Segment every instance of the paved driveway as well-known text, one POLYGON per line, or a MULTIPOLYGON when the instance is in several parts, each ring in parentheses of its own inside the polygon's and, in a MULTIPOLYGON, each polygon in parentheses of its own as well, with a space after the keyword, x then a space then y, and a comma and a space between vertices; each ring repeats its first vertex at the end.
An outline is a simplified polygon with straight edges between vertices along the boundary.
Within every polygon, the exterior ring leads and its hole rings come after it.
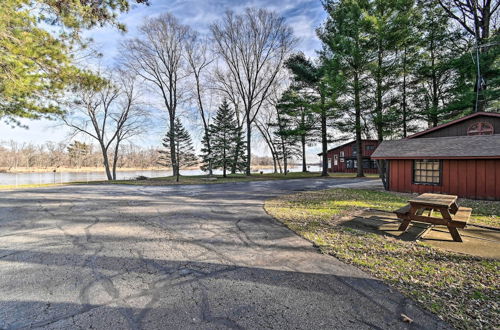
POLYGON ((404 328, 409 326, 401 321, 400 314, 404 313, 415 319, 412 328, 440 328, 447 327, 434 316, 416 307, 412 302, 366 274, 331 257, 319 254, 311 245, 269 217, 261 207, 265 199, 279 194, 357 182, 351 179, 325 180, 311 179, 197 186, 147 187, 108 185, 68 186, 44 189, 0 192, 0 328, 39 328, 62 329, 75 328, 116 329, 168 329, 281 328, 294 329, 353 328, 404 328))

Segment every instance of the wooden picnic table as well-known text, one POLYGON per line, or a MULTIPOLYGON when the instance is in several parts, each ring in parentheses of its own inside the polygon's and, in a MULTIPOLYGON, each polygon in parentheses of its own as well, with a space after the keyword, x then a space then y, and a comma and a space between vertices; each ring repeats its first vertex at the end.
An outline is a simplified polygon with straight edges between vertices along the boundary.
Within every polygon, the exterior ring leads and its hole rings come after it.
POLYGON ((436 225, 443 225, 447 227, 454 241, 463 242, 457 228, 465 228, 470 217, 472 208, 458 207, 457 203, 457 196, 440 194, 426 193, 408 201, 409 204, 395 212, 402 222, 398 230, 406 231, 412 221, 422 222, 432 224, 419 236, 423 236, 436 225), (434 212, 439 212, 441 217, 434 216, 434 212))

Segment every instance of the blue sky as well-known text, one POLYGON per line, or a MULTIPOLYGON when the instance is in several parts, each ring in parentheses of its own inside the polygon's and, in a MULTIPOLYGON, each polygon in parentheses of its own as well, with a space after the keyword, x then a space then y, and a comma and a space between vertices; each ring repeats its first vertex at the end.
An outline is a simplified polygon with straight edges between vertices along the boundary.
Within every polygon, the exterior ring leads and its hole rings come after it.
MULTIPOLYGON (((238 13, 249 7, 264 8, 275 11, 284 17, 293 30, 295 35, 299 39, 298 50, 302 51, 309 56, 315 56, 315 50, 319 49, 320 45, 314 30, 325 20, 325 15, 320 0, 253 0, 249 1, 237 0, 152 0, 149 7, 134 4, 129 12, 120 16, 120 21, 126 24, 128 32, 124 34, 111 27, 98 28, 90 31, 86 34, 95 41, 95 46, 104 54, 103 63, 110 64, 119 56, 118 47, 120 41, 126 38, 135 36, 137 29, 141 24, 144 18, 166 12, 172 13, 184 24, 189 25, 200 33, 208 33, 208 26, 228 9, 238 13)), ((67 130, 63 127, 54 122, 45 120, 35 121, 24 120, 23 124, 29 126, 28 130, 21 128, 12 128, 0 122, 0 141, 14 139, 21 142, 43 143, 47 141, 57 142, 66 140, 68 136, 67 130)), ((154 129, 149 133, 136 142, 153 146, 158 145, 161 137, 161 132, 154 129)))

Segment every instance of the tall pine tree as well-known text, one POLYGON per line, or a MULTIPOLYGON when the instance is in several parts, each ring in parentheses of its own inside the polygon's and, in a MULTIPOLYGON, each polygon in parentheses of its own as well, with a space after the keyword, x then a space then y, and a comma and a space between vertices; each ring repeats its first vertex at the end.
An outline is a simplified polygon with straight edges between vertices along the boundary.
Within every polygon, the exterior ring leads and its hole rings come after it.
MULTIPOLYGON (((363 122, 363 113, 372 105, 365 92, 368 87, 367 77, 373 61, 376 57, 373 50, 373 40, 370 34, 372 23, 368 18, 367 13, 369 6, 369 2, 364 0, 324 0, 324 7, 328 14, 327 20, 324 26, 319 32, 319 36, 323 44, 323 51, 334 69, 330 75, 332 81, 338 81, 338 77, 343 77, 340 83, 335 86, 345 92, 339 102, 345 111, 345 120, 347 129, 355 132, 357 150, 362 150, 363 122), (354 117, 354 122, 350 119, 354 117)), ((357 152, 357 177, 363 177, 364 173, 362 165, 362 152, 357 152)))
POLYGON ((456 102, 455 90, 460 81, 459 76, 452 64, 453 61, 461 52, 457 45, 461 40, 461 35, 456 29, 454 30, 446 13, 439 5, 436 1, 425 1, 420 4, 422 9, 423 17, 419 27, 422 32, 422 36, 420 40, 421 50, 421 55, 418 59, 416 74, 419 82, 418 96, 415 101, 419 109, 419 118, 427 122, 429 127, 435 127, 443 121, 453 118, 457 113, 450 109, 449 105, 456 102))
POLYGON ((234 169, 238 171, 244 171, 246 166, 245 145, 241 128, 237 123, 235 113, 229 106, 226 100, 224 100, 217 112, 213 122, 210 126, 209 130, 210 134, 210 147, 209 149, 205 139, 203 140, 204 144, 202 151, 202 156, 204 164, 212 163, 212 169, 222 169, 223 177, 227 177, 227 171, 234 169))
POLYGON ((302 163, 302 171, 307 173, 306 148, 307 145, 317 140, 318 135, 316 131, 317 127, 318 117, 316 113, 312 110, 310 106, 315 100, 309 91, 300 84, 295 84, 285 91, 280 99, 280 101, 277 105, 278 116, 282 123, 288 124, 278 130, 278 135, 285 137, 290 136, 296 137, 301 147, 300 151, 302 163))
MULTIPOLYGON (((160 156, 159 164, 168 167, 177 168, 179 169, 193 166, 199 163, 197 156, 195 154, 191 138, 189 134, 182 124, 179 118, 176 118, 174 126, 170 128, 165 137, 162 144, 165 150, 159 150, 160 156), (175 149, 175 164, 172 162, 170 149, 171 150, 172 136, 175 137, 173 141, 175 149)), ((177 171, 176 176, 176 181, 179 183, 180 171, 177 171)))

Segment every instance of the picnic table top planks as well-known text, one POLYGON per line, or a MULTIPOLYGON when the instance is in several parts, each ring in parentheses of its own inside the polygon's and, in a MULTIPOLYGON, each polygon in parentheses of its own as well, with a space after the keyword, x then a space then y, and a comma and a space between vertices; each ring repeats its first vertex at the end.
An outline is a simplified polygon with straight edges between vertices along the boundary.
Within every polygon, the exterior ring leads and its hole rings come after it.
POLYGON ((451 207, 457 200, 457 196, 453 195, 448 195, 428 193, 421 194, 417 197, 410 200, 409 201, 410 204, 426 205, 430 206, 447 207, 451 207))

